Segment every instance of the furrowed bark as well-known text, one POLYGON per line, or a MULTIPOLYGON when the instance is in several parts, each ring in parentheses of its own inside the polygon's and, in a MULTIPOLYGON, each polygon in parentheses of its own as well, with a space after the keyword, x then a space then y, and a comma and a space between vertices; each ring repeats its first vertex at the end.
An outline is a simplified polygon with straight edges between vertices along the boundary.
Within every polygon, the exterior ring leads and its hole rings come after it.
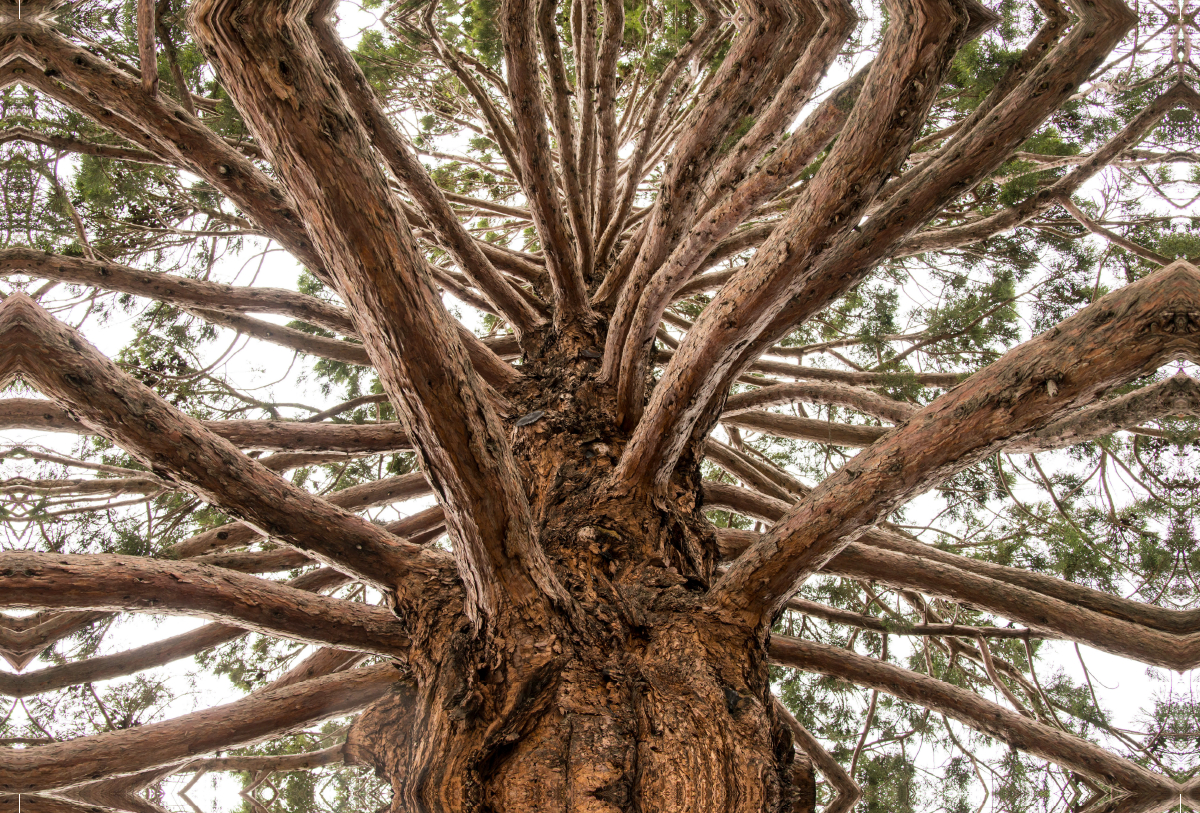
POLYGON ((248 745, 278 733, 352 712, 384 696, 400 675, 392 664, 381 664, 251 695, 239 701, 157 723, 24 750, 6 749, 4 762, 0 763, 0 790, 10 793, 30 793, 65 788, 85 782, 97 776, 120 777, 213 751, 248 745))
POLYGON ((704 311, 663 374, 613 476, 617 489, 662 488, 723 375, 736 363, 742 351, 801 288, 822 248, 838 235, 851 229, 886 177, 906 155, 968 23, 964 8, 946 2, 929 7, 896 4, 881 52, 847 124, 845 133, 792 209, 784 226, 776 230, 751 261, 704 311))
POLYGON ((1035 721, 943 681, 837 648, 805 640, 776 635, 772 637, 770 648, 772 660, 778 664, 840 678, 940 712, 1012 746, 1124 791, 1152 804, 1168 803, 1177 798, 1180 788, 1173 780, 1153 773, 1085 740, 1035 721))
POLYGON ((80 422, 128 450, 161 479, 176 482, 195 495, 254 525, 260 532, 307 551, 321 561, 387 592, 406 579, 440 578, 444 567, 443 557, 400 539, 290 484, 243 454, 227 441, 212 434, 197 421, 181 413, 148 388, 125 373, 74 332, 52 318, 24 294, 13 294, 0 305, 0 348, 0 381, 20 371, 46 392, 65 403, 80 422))
POLYGON ((1198 356, 1195 332, 1200 330, 1186 315, 1179 329, 1174 326, 1175 313, 1200 311, 1200 270, 1178 263, 1104 297, 1040 337, 1025 343, 916 414, 903 426, 878 441, 824 481, 769 534, 740 557, 710 592, 711 604, 755 627, 775 612, 799 582, 899 504, 998 449, 1008 440, 1017 440, 1106 391, 1172 358, 1198 356))
MULTIPOLYGON (((588 316, 590 312, 580 260, 570 238, 571 230, 563 216, 563 205, 553 181, 556 176, 552 163, 549 137, 546 130, 535 38, 538 29, 533 0, 504 0, 500 10, 500 29, 504 48, 506 76, 510 91, 510 103, 524 188, 540 243, 544 248, 554 299, 553 305, 555 324, 561 327, 588 316)), ((564 166, 571 161, 571 156, 563 154, 562 159, 564 166)))
POLYGON ((136 25, 140 67, 143 90, 150 96, 156 95, 159 83, 155 35, 155 0, 137 0, 136 9, 136 25))
POLYGON ((320 252, 335 279, 385 388, 399 410, 444 509, 467 594, 468 612, 480 623, 508 601, 526 607, 563 599, 562 590, 532 536, 529 511, 504 430, 434 288, 400 210, 349 103, 324 65, 311 26, 329 26, 328 7, 299 2, 267 13, 252 0, 204 0, 192 6, 192 29, 264 149, 295 196, 320 252), (300 108, 287 100, 304 98, 300 108))
POLYGON ((160 562, 143 557, 6 552, 0 554, 0 604, 7 607, 123 610, 199 616, 264 634, 394 656, 406 654, 410 642, 399 621, 385 608, 321 596, 281 584, 219 568, 180 562, 160 562))
MULTIPOLYGON (((159 666, 184 658, 245 635, 245 628, 220 624, 210 624, 186 633, 143 646, 104 656, 98 656, 25 674, 12 675, 0 672, 0 695, 17 698, 27 697, 85 683, 112 679, 159 666)), ((339 586, 349 580, 344 576, 326 567, 287 582, 287 586, 295 590, 321 591, 339 586)))

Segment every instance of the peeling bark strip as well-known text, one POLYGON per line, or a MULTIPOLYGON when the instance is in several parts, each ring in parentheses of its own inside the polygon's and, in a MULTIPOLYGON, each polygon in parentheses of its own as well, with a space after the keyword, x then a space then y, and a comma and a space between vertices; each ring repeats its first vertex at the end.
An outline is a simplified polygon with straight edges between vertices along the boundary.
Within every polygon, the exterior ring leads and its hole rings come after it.
MULTIPOLYGON (((326 69, 306 16, 314 9, 302 2, 284 10, 254 10, 252 1, 204 0, 192 6, 192 30, 247 115, 247 122, 295 195, 326 266, 330 269, 387 392, 400 411, 445 512, 468 598, 468 612, 480 623, 510 602, 527 607, 565 598, 540 549, 534 545, 528 506, 501 426, 427 272, 426 267, 348 101, 326 69), (302 108, 286 100, 304 98, 302 108)), ((324 7, 312 17, 312 25, 329 26, 324 7)))
POLYGON ((162 479, 177 482, 203 499, 248 522, 261 532, 308 552, 321 561, 388 592, 406 579, 425 580, 441 576, 443 557, 390 535, 381 529, 295 487, 239 452, 231 443, 213 435, 197 421, 178 412, 156 394, 125 373, 69 329, 51 318, 24 294, 12 294, 0 306, 0 382, 21 372, 69 408, 83 424, 127 449, 162 479))
POLYGON ((1185 263, 1177 263, 1102 298, 1042 336, 1025 343, 913 416, 906 424, 875 443, 826 480, 765 537, 740 557, 711 592, 711 604, 756 626, 773 615, 800 582, 869 527, 906 500, 1010 442, 1015 441, 1110 389, 1172 359, 1200 357, 1199 327, 1186 315, 1177 326, 1175 314, 1200 312, 1200 270, 1185 263))
POLYGON ((5 749, 0 768, 0 790, 10 793, 32 793, 72 787, 99 776, 122 776, 175 763, 219 749, 228 749, 252 744, 277 733, 355 711, 385 695, 400 675, 392 664, 382 664, 308 681, 289 687, 252 694, 239 701, 157 723, 23 750, 5 749))
POLYGON ((382 608, 326 597, 221 568, 180 562, 158 562, 141 557, 0 552, 0 606, 29 608, 130 610, 171 614, 196 615, 262 633, 393 656, 404 655, 411 642, 392 613, 382 608))

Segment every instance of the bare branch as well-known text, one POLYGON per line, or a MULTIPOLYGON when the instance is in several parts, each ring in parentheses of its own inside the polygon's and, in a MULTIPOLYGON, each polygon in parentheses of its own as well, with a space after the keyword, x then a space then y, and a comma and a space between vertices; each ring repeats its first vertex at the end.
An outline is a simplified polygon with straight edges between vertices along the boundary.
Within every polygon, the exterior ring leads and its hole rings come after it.
POLYGON ((398 407, 446 514, 467 593, 468 611, 479 622, 509 600, 531 605, 566 598, 532 536, 529 510, 505 434, 435 289, 398 206, 347 99, 329 79, 311 26, 330 26, 331 3, 314 10, 300 4, 253 14, 254 2, 233 7, 210 0, 192 5, 192 29, 258 138, 290 188, 336 281, 392 402, 398 407), (309 108, 334 110, 340 124, 335 127, 305 113, 309 108), (303 109, 296 108, 278 95, 281 86, 307 101, 303 109))
POLYGON ((833 647, 805 640, 775 635, 770 642, 770 657, 778 664, 820 673, 850 681, 945 714, 1014 747, 1041 757, 1136 796, 1148 805, 1175 799, 1182 788, 1168 778, 1155 774, 1092 743, 1010 711, 975 694, 931 677, 833 647))
POLYGON ((1025 343, 918 413, 905 424, 858 455, 823 483, 762 541, 743 554, 711 591, 712 603, 756 626, 794 592, 794 586, 899 504, 994 451, 1010 439, 1018 439, 1109 389, 1172 358, 1197 356, 1189 322, 1182 333, 1158 329, 1167 313, 1200 311, 1200 271, 1181 262, 1104 297, 1040 337, 1025 343))
POLYGON ((410 641, 389 609, 325 597, 274 582, 210 566, 115 555, 73 555, 9 551, 0 553, 0 565, 7 575, 0 585, 0 604, 7 607, 123 610, 199 616, 266 634, 395 656, 406 653, 410 641))
POLYGON ((158 723, 22 750, 8 749, 0 766, 0 789, 10 793, 32 793, 70 787, 100 776, 122 776, 173 763, 218 749, 245 746, 278 733, 355 711, 383 696, 398 679, 397 669, 388 663, 306 681, 293 686, 257 693, 235 702, 158 723))
POLYGON ((126 448, 162 479, 178 482, 197 496, 249 521, 262 532, 312 553, 315 557, 386 591, 394 589, 393 579, 437 577, 442 571, 442 557, 409 543, 290 484, 240 452, 227 441, 212 434, 197 421, 178 412, 155 393, 125 373, 67 327, 53 320, 26 295, 14 293, 0 305, 0 348, 0 381, 20 371, 72 408, 79 421, 126 448))

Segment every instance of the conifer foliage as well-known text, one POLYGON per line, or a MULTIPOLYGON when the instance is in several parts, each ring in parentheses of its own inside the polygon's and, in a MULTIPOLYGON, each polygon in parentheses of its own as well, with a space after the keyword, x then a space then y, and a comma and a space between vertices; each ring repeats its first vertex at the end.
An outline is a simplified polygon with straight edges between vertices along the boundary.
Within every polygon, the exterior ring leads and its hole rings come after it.
POLYGON ((217 809, 285 813, 331 810, 759 813, 763 811, 1159 811, 1200 807, 1200 705, 1163 676, 1200 666, 1200 383, 1200 189, 1196 4, 1114 0, 364 0, 0 0, 0 387, 0 519, 0 810, 45 813, 178 811, 215 788, 217 809), (1106 700, 1088 663, 1096 650, 1146 665, 1153 693, 1135 720, 1106 700))

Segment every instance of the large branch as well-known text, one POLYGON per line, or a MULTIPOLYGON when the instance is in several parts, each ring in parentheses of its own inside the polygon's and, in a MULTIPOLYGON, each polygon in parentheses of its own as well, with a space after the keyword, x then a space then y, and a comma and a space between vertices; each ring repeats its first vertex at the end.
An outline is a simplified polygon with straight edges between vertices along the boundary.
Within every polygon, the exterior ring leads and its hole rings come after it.
MULTIPOLYGON (((818 172, 806 186, 784 222, 749 263, 703 312, 662 375, 613 475, 617 489, 661 488, 670 476, 678 459, 720 382, 745 348, 807 281, 807 275, 824 245, 854 227, 887 176, 898 168, 915 137, 968 23, 965 7, 947 0, 923 0, 911 4, 896 2, 881 51, 843 134, 818 172)), ((631 402, 622 406, 635 411, 639 405, 631 402)))
POLYGON ((195 495, 250 523, 255 528, 387 592, 406 579, 439 578, 443 571, 443 557, 399 538, 294 486, 240 452, 235 446, 206 429, 201 423, 179 412, 150 389, 128 375, 73 331, 52 318, 25 294, 12 294, 0 306, 0 381, 20 372, 75 413, 80 422, 128 450, 160 478, 178 483, 195 495))
MULTIPOLYGON (((564 208, 555 181, 557 174, 554 169, 542 98, 543 89, 539 76, 536 38, 538 29, 533 0, 506 0, 501 5, 499 23, 503 44, 511 110, 520 162, 523 191, 528 199, 535 227, 544 251, 553 289, 555 321, 561 324, 568 324, 590 313, 581 261, 572 244, 570 227, 563 215, 564 208)), ((572 157, 562 155, 563 165, 570 161, 572 157)))
POLYGON ((500 274, 483 252, 478 242, 469 234, 441 191, 418 160, 411 147, 389 119, 363 73, 332 26, 316 25, 314 31, 322 51, 334 70, 357 114, 369 129, 372 141, 394 174, 421 209, 441 243, 454 258, 463 272, 490 300, 521 337, 535 331, 543 320, 537 309, 518 294, 514 287, 500 274))
POLYGON ((908 403, 877 394, 867 389, 831 382, 812 382, 808 381, 760 387, 754 390, 732 395, 726 400, 723 415, 727 416, 751 409, 790 403, 796 401, 844 406, 893 423, 902 423, 912 416, 918 408, 908 403))
POLYGON ((765 537, 740 557, 711 591, 711 603, 754 627, 776 611, 804 578, 900 504, 1014 440, 1019 439, 1103 393, 1173 358, 1198 356, 1191 318, 1185 315, 1182 329, 1176 332, 1173 314, 1200 311, 1200 271, 1181 262, 1106 296, 1042 336, 1025 343, 913 416, 907 423, 870 446, 824 482, 765 537))
POLYGON ((1140 811, 1161 810, 1177 799, 1182 788, 1169 778, 1155 774, 1088 741, 1038 722, 989 701, 974 693, 937 679, 838 648, 796 638, 775 635, 770 642, 770 657, 775 663, 846 680, 940 712, 1022 751, 1033 754, 1136 796, 1140 811))
MULTIPOLYGON (((725 137, 753 106, 757 90, 765 83, 772 89, 777 88, 818 32, 820 22, 813 13, 801 16, 787 4, 776 0, 745 0, 737 5, 743 22, 729 54, 724 58, 710 85, 688 115, 664 167, 662 180, 655 192, 654 206, 642 229, 642 239, 628 243, 617 263, 631 268, 621 290, 607 336, 601 374, 624 387, 616 369, 646 285, 691 224, 705 201, 705 186, 720 159, 725 137)), ((725 161, 744 157, 736 149, 725 161)), ((657 326, 657 313, 648 318, 657 326)))
MULTIPOLYGON (((431 489, 424 475, 418 472, 359 484, 330 494, 324 499, 330 505, 347 510, 359 510, 404 501, 430 493, 431 489)), ((262 530, 248 523, 229 523, 202 532, 179 542, 171 548, 170 553, 179 558, 187 558, 216 550, 243 546, 262 535, 262 530)))
POLYGON ((903 241, 899 247, 899 255, 906 256, 966 245, 1017 227, 1071 194, 1145 136, 1174 106, 1185 105, 1200 111, 1200 97, 1184 83, 1178 83, 1156 98, 1134 117, 1127 125, 1064 177, 1015 205, 995 214, 965 224, 920 232, 903 241))
MULTIPOLYGON (((1078 5, 1079 18, 1070 31, 1050 52, 1037 59, 1048 40, 1038 35, 1009 74, 980 105, 988 115, 968 117, 968 128, 957 132, 953 140, 934 157, 903 176, 889 192, 886 201, 870 213, 868 221, 840 238, 811 269, 808 280, 752 343, 742 350, 740 358, 714 390, 717 398, 727 391, 738 373, 794 327, 811 318, 864 279, 879 262, 896 252, 901 244, 953 200, 970 189, 1002 164, 1017 146, 1032 135, 1052 111, 1062 105, 1130 28, 1136 18, 1120 0, 1098 0, 1078 5)), ((1060 24, 1052 18, 1044 29, 1053 32, 1060 24)), ((709 413, 719 411, 719 404, 710 403, 709 413)))
POLYGON ((399 620, 386 608, 326 597, 259 578, 216 567, 127 556, 0 552, 0 567, 6 575, 0 585, 0 607, 121 610, 197 616, 265 634, 394 656, 406 654, 410 641, 399 620))
MULTIPOLYGON (((823 565, 822 573, 882 583, 901 589, 913 589, 993 612, 1002 617, 1020 621, 1036 631, 1144 662, 1182 671, 1200 663, 1200 611, 1177 611, 1148 605, 1019 568, 1003 566, 942 551, 885 528, 871 528, 823 565)), ((723 508, 769 523, 782 519, 792 507, 790 502, 726 484, 704 482, 704 501, 707 508, 723 508)), ((718 528, 718 543, 722 556, 732 560, 762 539, 759 533, 718 528)), ((805 612, 807 607, 791 598, 785 606, 805 612)))
POLYGON ((114 263, 54 254, 19 247, 0 250, 0 276, 22 273, 44 279, 85 285, 175 304, 223 311, 280 314, 347 335, 354 335, 353 325, 344 308, 325 302, 315 297, 284 289, 226 285, 156 272, 144 271, 114 263))
MULTIPOLYGON (((202 422, 205 428, 242 449, 262 451, 289 452, 385 453, 410 449, 411 444, 403 427, 399 422, 358 424, 310 423, 299 421, 227 420, 202 422)), ((91 431, 53 401, 29 399, 0 399, 0 429, 19 429, 86 434, 91 431)))
MULTIPOLYGON (((66 281, 173 303, 199 312, 219 311, 225 313, 224 317, 209 315, 202 317, 248 334, 311 354, 362 365, 371 363, 366 350, 360 346, 321 338, 238 315, 249 311, 285 315, 350 336, 358 336, 356 327, 344 308, 327 303, 313 297, 282 289, 232 286, 136 269, 111 263, 51 254, 23 248, 0 250, 0 276, 7 271, 26 273, 46 279, 66 281)), ((462 325, 455 323, 455 327, 476 370, 492 386, 503 388, 519 377, 519 373, 500 359, 496 352, 462 325)), ((491 344, 500 350, 500 344, 494 340, 491 344)))
POLYGON ((722 423, 775 436, 850 447, 867 447, 887 433, 888 429, 874 426, 847 424, 756 410, 745 410, 723 416, 722 423))
MULTIPOLYGON (((112 654, 60 665, 24 674, 12 675, 0 672, 0 695, 21 698, 80 684, 116 678, 185 658, 245 635, 247 630, 242 627, 214 623, 164 640, 112 654)), ((286 586, 294 590, 321 591, 337 587, 349 580, 330 568, 322 568, 287 582, 286 586)))
POLYGON ((386 390, 408 425, 409 434, 444 508, 468 598, 468 612, 480 619, 508 601, 526 605, 566 598, 532 535, 530 514, 505 431, 489 403, 485 387, 471 365, 405 221, 352 106, 325 65, 311 26, 328 26, 332 3, 316 7, 301 0, 281 8, 256 0, 202 0, 192 6, 192 30, 266 152, 290 189, 336 282, 386 390))
POLYGON ((0 790, 12 793, 32 793, 70 787, 100 776, 116 777, 171 764, 216 750, 245 746, 282 732, 356 711, 384 695, 399 677, 391 663, 374 666, 307 681, 289 687, 256 693, 238 701, 158 723, 23 750, 7 749, 0 763, 0 790))
POLYGON ((1200 417, 1200 384, 1181 371, 1165 381, 1140 389, 1117 398, 1098 403, 1051 423, 1022 440, 1007 446, 1004 451, 1011 453, 1031 453, 1063 448, 1106 436, 1121 430, 1135 430, 1145 421, 1171 416, 1185 416, 1200 417))

